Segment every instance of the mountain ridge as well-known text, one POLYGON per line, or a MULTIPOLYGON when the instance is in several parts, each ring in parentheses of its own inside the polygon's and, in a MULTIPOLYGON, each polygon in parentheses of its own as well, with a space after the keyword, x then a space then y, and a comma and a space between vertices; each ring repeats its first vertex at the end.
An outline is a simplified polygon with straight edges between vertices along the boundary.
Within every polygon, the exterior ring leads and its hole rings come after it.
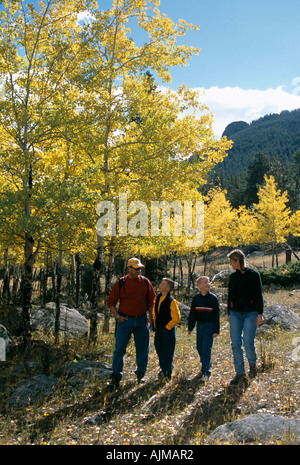
POLYGON ((277 155, 284 164, 292 160, 294 153, 300 149, 300 109, 290 111, 285 110, 278 114, 269 114, 262 117, 249 123, 242 121, 236 121, 227 125, 222 135, 226 137, 234 142, 233 147, 229 150, 228 155, 219 166, 220 169, 235 174, 241 170, 246 169, 253 159, 256 154, 260 152, 270 155, 277 155))

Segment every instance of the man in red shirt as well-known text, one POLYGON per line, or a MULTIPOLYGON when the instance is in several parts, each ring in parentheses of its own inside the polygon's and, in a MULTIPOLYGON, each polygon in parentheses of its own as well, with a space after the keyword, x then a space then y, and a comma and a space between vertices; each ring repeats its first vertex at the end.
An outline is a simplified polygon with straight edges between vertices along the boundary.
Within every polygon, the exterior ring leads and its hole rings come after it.
POLYGON ((112 375, 112 380, 109 386, 111 390, 117 388, 123 376, 123 368, 127 346, 133 333, 134 336, 137 368, 135 372, 139 383, 144 376, 147 368, 150 339, 150 328, 152 325, 152 320, 153 308, 155 304, 155 293, 151 282, 146 278, 140 275, 141 269, 145 266, 136 258, 132 258, 128 260, 127 266, 128 274, 116 282, 113 286, 109 295, 108 302, 108 306, 117 322, 115 348, 113 356, 112 375), (119 308, 116 307, 119 301, 119 308))

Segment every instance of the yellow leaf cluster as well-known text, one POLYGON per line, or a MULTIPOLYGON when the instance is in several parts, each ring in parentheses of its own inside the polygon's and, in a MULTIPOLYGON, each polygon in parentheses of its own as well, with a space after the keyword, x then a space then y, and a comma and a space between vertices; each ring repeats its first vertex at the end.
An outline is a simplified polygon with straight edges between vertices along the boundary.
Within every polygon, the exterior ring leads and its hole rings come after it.
MULTIPOLYGON (((216 140, 212 130, 212 116, 200 102, 200 94, 181 85, 177 92, 159 88, 155 82, 153 72, 167 82, 171 79, 171 67, 178 65, 184 66, 199 49, 178 44, 178 39, 198 27, 179 19, 176 24, 158 10, 160 2, 156 0, 114 0, 110 9, 104 12, 96 2, 82 0, 42 1, 38 7, 20 2, 4 2, 0 17, 0 73, 6 78, 6 98, 0 102, 0 174, 4 194, 0 200, 3 213, 0 218, 0 231, 5 244, 12 244, 23 240, 25 231, 31 233, 39 247, 56 249, 63 246, 65 251, 84 250, 87 255, 96 247, 96 205, 103 200, 116 202, 120 193, 127 193, 129 203, 138 199, 149 207, 152 201, 203 201, 201 191, 213 166, 222 161, 231 145, 226 139, 216 140), (89 11, 92 20, 84 25, 77 22, 77 12, 89 11), (132 32, 137 27, 143 31, 145 42, 139 46, 134 40, 132 32)), ((222 227, 221 221, 232 225, 233 213, 223 192, 213 192, 205 206, 207 233, 203 247, 207 249, 230 241, 230 233, 222 227)), ((138 249, 152 255, 173 250, 185 250, 185 238, 172 234, 168 237, 118 237, 115 246, 120 253, 138 249)), ((104 238, 104 244, 109 243, 109 238, 104 238)))
POLYGON ((258 234, 262 242, 272 242, 275 244, 284 242, 290 232, 290 218, 291 212, 290 208, 286 205, 288 202, 287 192, 286 191, 282 193, 277 187, 275 180, 273 176, 265 177, 265 186, 261 187, 258 193, 259 203, 254 205, 256 212, 259 230, 258 234))

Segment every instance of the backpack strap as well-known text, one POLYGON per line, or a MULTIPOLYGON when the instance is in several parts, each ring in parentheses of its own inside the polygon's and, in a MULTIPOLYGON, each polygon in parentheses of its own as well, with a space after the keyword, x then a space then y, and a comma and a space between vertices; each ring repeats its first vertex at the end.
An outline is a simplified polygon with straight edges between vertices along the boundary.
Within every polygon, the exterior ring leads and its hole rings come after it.
POLYGON ((124 287, 124 292, 125 290, 125 281, 124 277, 121 277, 119 280, 119 294, 120 292, 122 287, 124 287))
MULTIPOLYGON (((122 287, 124 287, 124 293, 125 291, 125 278, 123 277, 122 276, 119 280, 119 294, 120 292, 122 287)), ((147 291, 146 300, 148 297, 149 287, 149 283, 146 277, 142 276, 141 276, 143 279, 147 287, 147 291)))

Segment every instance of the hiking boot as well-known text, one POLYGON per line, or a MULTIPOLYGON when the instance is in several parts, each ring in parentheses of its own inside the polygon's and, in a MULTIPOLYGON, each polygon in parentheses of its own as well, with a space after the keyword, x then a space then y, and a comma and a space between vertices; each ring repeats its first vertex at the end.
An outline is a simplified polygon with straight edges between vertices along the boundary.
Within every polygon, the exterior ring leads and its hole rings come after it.
POLYGON ((249 376, 251 379, 255 377, 257 374, 257 369, 255 363, 254 365, 250 365, 249 376))
POLYGON ((146 381, 144 377, 144 374, 140 373, 136 373, 137 378, 137 382, 138 384, 143 383, 146 381))
POLYGON ((169 375, 165 373, 161 370, 158 374, 158 381, 161 383, 166 383, 170 381, 171 379, 171 375, 169 375))
POLYGON ((230 385, 246 385, 248 384, 247 379, 245 374, 238 374, 231 380, 230 385))
POLYGON ((199 372, 195 377, 194 379, 199 379, 199 381, 204 383, 209 381, 210 377, 210 376, 203 374, 205 373, 199 372))
POLYGON ((118 389, 120 382, 118 379, 114 378, 112 378, 112 379, 108 386, 108 390, 111 392, 117 389, 118 389))

